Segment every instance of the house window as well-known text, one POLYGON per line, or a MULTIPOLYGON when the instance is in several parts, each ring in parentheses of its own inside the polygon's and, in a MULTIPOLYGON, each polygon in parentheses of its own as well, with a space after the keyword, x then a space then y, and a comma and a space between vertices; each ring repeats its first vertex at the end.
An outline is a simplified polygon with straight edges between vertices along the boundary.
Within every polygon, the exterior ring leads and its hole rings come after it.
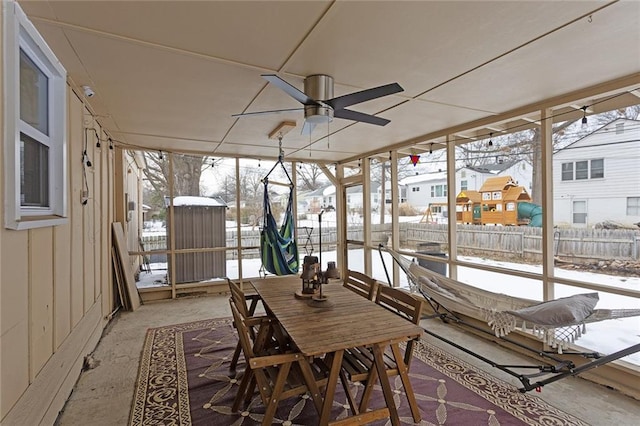
POLYGON ((468 188, 468 181, 466 180, 461 180, 461 191, 467 190, 468 188))
POLYGON ((412 187, 412 192, 419 192, 420 188, 421 187, 412 187))
POLYGON ((575 163, 575 179, 578 180, 583 180, 588 178, 588 161, 579 161, 575 163))
POLYGON ((627 215, 630 216, 640 216, 640 197, 627 197, 627 215))
POLYGON ((562 163, 562 181, 566 181, 573 180, 573 163, 571 162, 569 163, 562 163))
POLYGON ((12 229, 25 229, 57 225, 67 222, 66 131, 66 72, 19 6, 16 2, 3 2, 4 48, 4 73, 6 81, 3 101, 5 130, 4 138, 5 214, 5 227, 12 229))
POLYGON ((440 197, 447 196, 447 186, 446 184, 444 185, 432 185, 431 188, 431 197, 440 197))
POLYGON ((602 159, 593 159, 595 160, 591 160, 590 165, 591 169, 590 171, 590 175, 591 179, 598 178, 603 178, 604 176, 604 160, 602 159))
POLYGON ((586 224, 587 214, 586 201, 573 201, 573 224, 586 224))

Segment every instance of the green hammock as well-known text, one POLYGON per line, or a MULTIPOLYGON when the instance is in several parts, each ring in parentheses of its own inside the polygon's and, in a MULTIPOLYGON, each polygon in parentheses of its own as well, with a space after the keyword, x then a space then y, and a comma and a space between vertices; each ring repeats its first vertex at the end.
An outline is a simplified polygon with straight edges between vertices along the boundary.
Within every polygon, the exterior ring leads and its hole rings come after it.
POLYGON ((267 177, 263 178, 264 186, 264 219, 260 242, 261 246, 261 255, 263 267, 269 272, 276 275, 288 275, 297 274, 299 267, 299 258, 297 244, 295 236, 295 219, 293 215, 293 194, 294 188, 292 183, 290 186, 290 192, 283 225, 279 228, 273 215, 269 199, 268 186, 269 181, 267 177))

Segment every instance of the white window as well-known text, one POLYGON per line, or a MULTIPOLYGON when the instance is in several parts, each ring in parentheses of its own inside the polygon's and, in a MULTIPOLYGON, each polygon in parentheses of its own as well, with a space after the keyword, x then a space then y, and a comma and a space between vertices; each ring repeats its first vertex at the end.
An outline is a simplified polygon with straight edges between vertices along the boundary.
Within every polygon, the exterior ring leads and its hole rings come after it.
POLYGON ((588 161, 577 161, 575 164, 575 179, 578 180, 583 180, 588 178, 588 161))
POLYGON ((598 178, 603 178, 604 176, 604 160, 602 159, 595 159, 590 161, 590 177, 591 179, 598 178))
POLYGON ((586 201, 573 201, 573 224, 587 224, 587 208, 586 201))
POLYGON ((640 197, 627 197, 627 215, 630 216, 640 216, 640 197))
POLYGON ((5 227, 12 229, 25 229, 63 224, 67 222, 66 123, 66 72, 19 6, 14 1, 4 1, 3 5, 4 97, 3 102, 5 130, 4 146, 5 160, 5 227))
POLYGON ((569 163, 562 163, 562 180, 564 181, 573 180, 573 163, 571 162, 569 163))
POLYGON ((466 180, 461 180, 461 191, 467 190, 468 188, 468 181, 466 180))

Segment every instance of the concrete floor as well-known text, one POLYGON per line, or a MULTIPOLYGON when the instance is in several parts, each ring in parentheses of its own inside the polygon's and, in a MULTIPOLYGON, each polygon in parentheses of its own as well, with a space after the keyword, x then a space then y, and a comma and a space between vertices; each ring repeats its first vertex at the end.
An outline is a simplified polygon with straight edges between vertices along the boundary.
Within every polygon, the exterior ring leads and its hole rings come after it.
MULTIPOLYGON (((114 318, 104 331, 103 336, 93 355, 97 365, 93 368, 83 372, 57 421, 60 426, 75 425, 127 425, 132 401, 140 356, 147 328, 211 318, 230 317, 227 295, 188 298, 145 304, 134 312, 122 312, 114 318)), ((640 402, 607 388, 576 377, 571 377, 544 387, 543 392, 536 395, 553 405, 595 426, 628 426, 640 424, 640 402)), ((472 347, 482 354, 499 361, 507 356, 512 360, 514 355, 496 345, 484 342, 475 336, 464 333, 430 320, 423 324, 436 332, 438 328, 446 327, 445 334, 452 340, 466 347, 472 347)), ((427 340, 491 374, 515 385, 520 385, 517 380, 427 335, 427 340)))

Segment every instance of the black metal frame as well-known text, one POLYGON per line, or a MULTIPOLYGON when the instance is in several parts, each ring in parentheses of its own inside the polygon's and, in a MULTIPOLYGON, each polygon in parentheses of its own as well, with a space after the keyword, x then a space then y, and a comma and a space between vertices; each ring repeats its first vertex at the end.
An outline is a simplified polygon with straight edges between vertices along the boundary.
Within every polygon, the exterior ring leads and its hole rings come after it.
MULTIPOLYGON (((430 297, 422 288, 418 287, 420 292, 434 311, 433 315, 428 316, 422 319, 440 319, 446 324, 455 324, 491 336, 491 342, 498 343, 496 339, 523 349, 551 362, 544 362, 539 365, 522 365, 500 364, 423 327, 426 333, 514 377, 518 379, 522 385, 518 390, 523 393, 533 390, 539 390, 544 386, 570 376, 574 376, 636 352, 640 351, 640 343, 607 355, 602 355, 596 352, 584 352, 566 351, 562 354, 549 351, 543 351, 523 344, 505 336, 496 336, 493 332, 465 321, 459 317, 453 312, 430 297), (572 360, 564 359, 560 355, 576 355, 592 361, 577 366, 572 360), (516 368, 523 369, 533 369, 539 371, 529 374, 523 374, 512 370, 516 368), (533 379, 547 375, 552 375, 540 380, 533 379)), ((382 252, 384 245, 380 244, 378 249, 388 282, 392 285, 382 252)), ((396 261, 401 268, 403 267, 396 261)))

